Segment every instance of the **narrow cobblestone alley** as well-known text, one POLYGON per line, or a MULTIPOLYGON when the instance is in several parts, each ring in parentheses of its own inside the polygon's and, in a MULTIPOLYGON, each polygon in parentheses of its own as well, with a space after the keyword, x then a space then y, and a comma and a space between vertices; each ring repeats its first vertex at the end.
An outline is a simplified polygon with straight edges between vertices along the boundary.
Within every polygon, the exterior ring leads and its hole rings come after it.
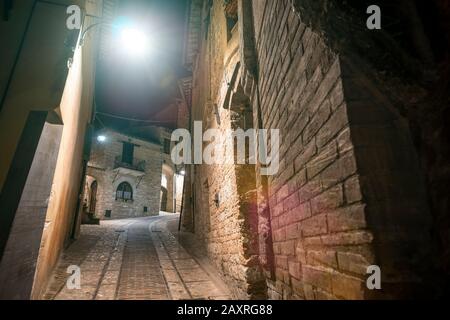
POLYGON ((63 253, 57 267, 53 273, 51 281, 44 298, 48 300, 124 300, 209 299, 231 299, 229 290, 219 277, 215 269, 204 260, 200 261, 186 250, 178 241, 178 232, 169 226, 175 226, 178 222, 178 215, 164 215, 157 217, 102 221, 101 226, 91 225, 82 225, 80 238, 67 248, 63 253), (68 267, 73 265, 79 266, 81 271, 81 289, 69 289, 66 284, 69 277, 68 267))
POLYGON ((450 0, 251 0, 0 0, 0 241, 0 300, 88 300, 143 301, 147 312, 157 312, 149 304, 162 308, 165 315, 171 312, 165 305, 177 305, 179 318, 202 313, 201 305, 234 306, 222 313, 262 315, 272 301, 285 300, 399 300, 447 298, 450 294, 450 79, 450 0), (262 300, 261 308, 251 305, 262 300))

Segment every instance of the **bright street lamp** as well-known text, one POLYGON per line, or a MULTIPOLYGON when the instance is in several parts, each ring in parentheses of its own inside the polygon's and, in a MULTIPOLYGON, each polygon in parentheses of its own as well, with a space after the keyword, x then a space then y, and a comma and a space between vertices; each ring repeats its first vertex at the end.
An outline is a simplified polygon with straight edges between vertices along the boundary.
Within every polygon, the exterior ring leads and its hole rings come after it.
POLYGON ((106 136, 102 135, 98 135, 100 136, 97 136, 97 141, 101 143, 106 141, 106 136))
POLYGON ((130 54, 135 55, 141 55, 147 52, 148 46, 148 39, 142 31, 132 27, 124 27, 120 32, 120 38, 122 47, 130 54))
POLYGON ((127 21, 124 22, 120 20, 118 22, 114 23, 99 22, 89 26, 83 32, 81 36, 80 46, 84 45, 84 41, 87 33, 92 29, 98 26, 106 26, 116 30, 118 33, 118 38, 119 42, 117 45, 131 55, 140 56, 148 52, 149 47, 148 38, 144 32, 135 27, 135 25, 127 21))

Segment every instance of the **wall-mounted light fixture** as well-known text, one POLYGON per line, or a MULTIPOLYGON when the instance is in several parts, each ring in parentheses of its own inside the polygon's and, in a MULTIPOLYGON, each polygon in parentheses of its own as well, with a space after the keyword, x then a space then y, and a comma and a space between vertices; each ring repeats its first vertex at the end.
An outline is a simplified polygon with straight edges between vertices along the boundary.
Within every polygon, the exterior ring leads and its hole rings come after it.
POLYGON ((102 26, 110 27, 114 26, 112 24, 101 21, 88 26, 84 31, 83 29, 83 31, 80 38, 79 46, 83 46, 85 41, 86 35, 87 37, 88 32, 97 27, 102 26))
POLYGON ((102 21, 93 24, 86 28, 83 32, 81 36, 79 45, 82 46, 84 45, 85 39, 89 31, 97 27, 101 26, 110 28, 114 30, 117 35, 118 42, 117 47, 129 54, 135 56, 141 56, 149 52, 150 47, 149 44, 149 39, 143 30, 142 30, 136 25, 126 19, 120 19, 113 23, 109 23, 102 21))

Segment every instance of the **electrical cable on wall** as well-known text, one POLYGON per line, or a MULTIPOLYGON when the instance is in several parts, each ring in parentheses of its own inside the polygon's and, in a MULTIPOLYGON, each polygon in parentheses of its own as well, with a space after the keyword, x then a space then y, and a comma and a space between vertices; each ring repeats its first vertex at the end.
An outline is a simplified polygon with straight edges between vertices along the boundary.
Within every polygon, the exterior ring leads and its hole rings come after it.
POLYGON ((101 115, 109 117, 118 119, 131 121, 148 123, 153 124, 167 124, 171 122, 165 121, 167 122, 158 121, 144 120, 126 117, 114 115, 114 114, 100 112, 96 112, 97 115, 101 115))

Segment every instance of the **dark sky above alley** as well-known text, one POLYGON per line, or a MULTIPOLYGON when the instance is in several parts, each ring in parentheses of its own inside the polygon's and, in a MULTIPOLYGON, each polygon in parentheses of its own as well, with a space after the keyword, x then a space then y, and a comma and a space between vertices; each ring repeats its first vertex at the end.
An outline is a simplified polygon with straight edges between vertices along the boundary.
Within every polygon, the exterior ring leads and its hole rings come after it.
MULTIPOLYGON (((171 103, 178 95, 177 79, 185 74, 182 64, 182 55, 184 43, 186 4, 186 0, 121 0, 118 10, 118 15, 126 18, 134 23, 144 30, 149 40, 149 52, 144 58, 124 55, 118 46, 108 51, 107 58, 100 60, 97 71, 97 92, 96 96, 97 112, 112 114, 120 117, 156 121, 173 121, 176 114, 168 108, 171 103)), ((122 129, 131 126, 141 126, 147 124, 131 121, 120 120, 104 115, 99 117, 102 122, 117 129, 122 129)))

